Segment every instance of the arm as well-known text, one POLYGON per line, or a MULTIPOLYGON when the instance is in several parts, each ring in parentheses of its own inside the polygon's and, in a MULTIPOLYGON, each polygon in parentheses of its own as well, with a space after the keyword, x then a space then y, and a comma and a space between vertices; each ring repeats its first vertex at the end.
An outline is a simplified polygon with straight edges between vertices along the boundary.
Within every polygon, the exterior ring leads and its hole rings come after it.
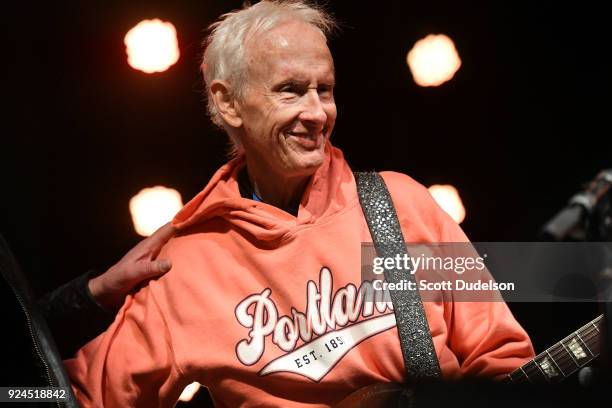
POLYGON ((156 258, 162 247, 175 233, 175 229, 170 224, 166 224, 149 237, 143 240, 131 250, 118 262, 101 275, 91 278, 92 272, 82 275, 42 297, 38 303, 58 344, 62 357, 72 356, 77 349, 106 329, 114 319, 115 313, 123 303, 125 297, 144 281, 162 275, 170 270, 171 264, 169 260, 157 260, 156 258))
MULTIPOLYGON (((534 357, 533 347, 527 334, 515 319, 507 305, 499 296, 501 301, 481 302, 458 301, 442 303, 437 307, 431 307, 438 313, 443 313, 446 329, 448 333, 447 344, 459 362, 461 376, 478 376, 499 378, 512 371, 534 357)), ((426 188, 407 176, 392 172, 384 172, 383 175, 393 198, 406 240, 413 242, 441 242, 468 243, 469 239, 451 217, 439 207, 426 188)))
POLYGON ((88 288, 91 272, 88 272, 63 285, 39 299, 37 303, 49 327, 63 359, 73 355, 82 346, 105 330, 113 321, 115 314, 101 307, 92 296, 88 288))
POLYGON ((521 366, 534 357, 533 347, 527 334, 514 318, 507 305, 503 302, 458 302, 453 305, 452 327, 449 338, 450 347, 458 358, 461 365, 461 375, 470 377, 479 376, 498 379, 502 379, 516 368, 521 366))
MULTIPOLYGON (((499 294, 499 300, 488 302, 475 302, 459 301, 451 304, 452 311, 449 324, 449 345, 459 360, 461 367, 462 376, 502 379, 508 374, 534 357, 534 351, 530 338, 512 314, 508 306, 499 294)), ((467 237, 456 223, 440 208, 441 230, 442 242, 469 242, 467 237)), ((489 278, 489 273, 485 268, 483 278, 489 278)))
POLYGON ((160 407, 173 406, 183 389, 187 384, 176 362, 172 339, 165 318, 154 293, 162 283, 153 281, 133 295, 128 295, 124 305, 108 330, 77 352, 75 358, 64 361, 75 393, 82 407, 160 407))

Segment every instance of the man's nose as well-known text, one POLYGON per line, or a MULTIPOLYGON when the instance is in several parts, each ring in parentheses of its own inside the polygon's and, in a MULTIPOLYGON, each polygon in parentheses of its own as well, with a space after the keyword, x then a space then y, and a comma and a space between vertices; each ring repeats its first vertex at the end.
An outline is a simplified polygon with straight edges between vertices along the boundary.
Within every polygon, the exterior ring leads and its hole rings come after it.
POLYGON ((302 120, 311 124, 314 125, 323 127, 327 120, 327 114, 323 108, 323 104, 319 95, 318 90, 313 88, 308 90, 308 91, 304 96, 304 108, 301 115, 302 120))

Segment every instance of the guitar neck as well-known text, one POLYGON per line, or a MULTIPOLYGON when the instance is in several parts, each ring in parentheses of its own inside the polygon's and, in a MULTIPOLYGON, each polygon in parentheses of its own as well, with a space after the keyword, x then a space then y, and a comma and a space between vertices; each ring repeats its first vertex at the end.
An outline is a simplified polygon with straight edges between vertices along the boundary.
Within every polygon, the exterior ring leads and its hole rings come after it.
POLYGON ((562 340, 538 355, 528 363, 520 367, 508 375, 507 381, 515 383, 528 382, 539 383, 543 382, 556 383, 569 376, 599 356, 601 349, 601 333, 603 329, 603 314, 596 318, 562 340))

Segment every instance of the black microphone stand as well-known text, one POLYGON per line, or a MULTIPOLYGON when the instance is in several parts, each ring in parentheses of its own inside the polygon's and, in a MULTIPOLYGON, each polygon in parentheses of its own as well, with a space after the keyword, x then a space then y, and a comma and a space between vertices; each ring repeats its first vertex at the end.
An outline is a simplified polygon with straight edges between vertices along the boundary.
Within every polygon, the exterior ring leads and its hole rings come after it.
MULTIPOLYGON (((593 181, 588 184, 585 189, 572 197, 567 206, 548 222, 542 229, 540 239, 546 241, 567 241, 612 242, 612 168, 600 172, 593 181)), ((612 314, 612 247, 608 245, 602 245, 602 252, 600 267, 595 280, 598 286, 599 300, 601 309, 603 309, 605 329, 603 335, 601 359, 601 365, 605 373, 601 378, 594 378, 593 369, 583 370, 580 374, 581 383, 587 385, 594 382, 600 382, 603 378, 612 379, 612 314)))

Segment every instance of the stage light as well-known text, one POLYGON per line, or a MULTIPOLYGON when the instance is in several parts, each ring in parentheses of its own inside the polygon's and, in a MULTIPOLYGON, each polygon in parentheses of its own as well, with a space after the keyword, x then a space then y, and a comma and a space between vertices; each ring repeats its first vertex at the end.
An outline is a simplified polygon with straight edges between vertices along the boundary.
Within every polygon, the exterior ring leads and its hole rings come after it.
POLYGON ((466 212, 458 192, 456 188, 451 185, 433 185, 428 188, 430 193, 441 208, 451 216, 457 223, 461 223, 465 218, 466 212))
POLYGON ((442 34, 438 35, 432 34, 416 42, 407 55, 407 62, 415 82, 420 86, 438 86, 450 80, 461 66, 461 62, 458 53, 452 40, 447 36, 442 34))
POLYGON ((164 71, 177 62, 180 54, 178 46, 177 36, 175 27, 170 22, 164 22, 158 19, 151 20, 143 20, 127 32, 125 36, 124 41, 128 58, 128 64, 133 68, 148 73, 160 72, 164 71))
POLYGON ((185 387, 179 398, 180 401, 186 402, 190 401, 200 388, 200 384, 198 382, 194 382, 185 387))
POLYGON ((135 229, 138 234, 144 236, 149 236, 157 229, 166 223, 172 220, 174 216, 183 206, 181 197, 179 192, 173 189, 161 186, 157 186, 150 188, 146 188, 142 190, 130 200, 129 207, 135 229))

